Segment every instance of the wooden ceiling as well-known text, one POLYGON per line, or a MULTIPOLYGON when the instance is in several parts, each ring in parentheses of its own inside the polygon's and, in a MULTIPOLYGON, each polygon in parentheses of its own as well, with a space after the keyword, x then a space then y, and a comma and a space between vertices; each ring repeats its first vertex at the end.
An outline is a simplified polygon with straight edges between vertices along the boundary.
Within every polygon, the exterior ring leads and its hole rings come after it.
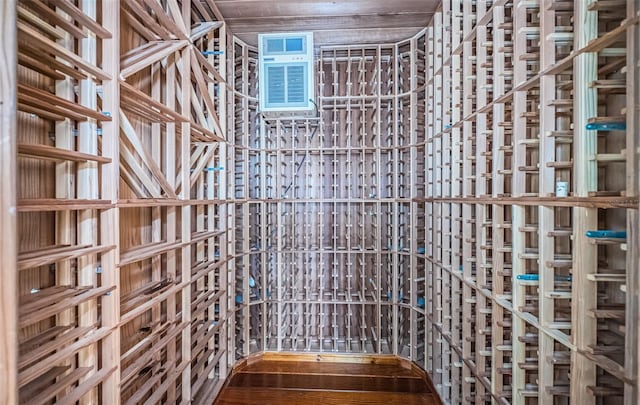
POLYGON ((216 0, 215 2, 233 33, 249 44, 257 45, 257 33, 308 31, 315 31, 315 43, 319 45, 344 44, 359 44, 395 42, 412 36, 428 25, 435 10, 441 0, 337 0, 333 1, 321 0, 216 0))

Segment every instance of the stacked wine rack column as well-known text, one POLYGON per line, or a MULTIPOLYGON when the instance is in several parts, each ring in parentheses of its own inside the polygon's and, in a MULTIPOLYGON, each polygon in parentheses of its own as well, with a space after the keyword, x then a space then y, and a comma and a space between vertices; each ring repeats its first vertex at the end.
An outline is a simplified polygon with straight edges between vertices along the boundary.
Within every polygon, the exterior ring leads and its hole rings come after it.
POLYGON ((228 304, 234 315, 231 319, 234 341, 230 343, 231 350, 230 365, 238 359, 261 350, 258 344, 262 338, 261 328, 262 316, 255 299, 256 278, 251 274, 252 264, 256 264, 257 268, 261 275, 262 270, 259 264, 262 259, 260 246, 261 207, 255 200, 261 188, 256 172, 260 156, 260 138, 257 91, 258 80, 257 73, 257 50, 234 37, 229 36, 229 43, 234 45, 229 48, 228 65, 228 75, 230 107, 228 111, 229 121, 228 138, 231 142, 228 166, 233 169, 229 176, 229 191, 234 207, 229 220, 233 224, 233 266, 229 267, 233 272, 229 289, 228 304), (252 235, 250 228, 256 231, 252 235))
POLYGON ((319 98, 316 117, 293 119, 262 118, 255 110, 256 77, 252 74, 256 51, 236 40, 235 51, 235 152, 236 294, 236 353, 240 358, 261 350, 396 354, 423 362, 425 358, 426 318, 425 295, 429 282, 426 277, 426 215, 424 202, 415 199, 425 194, 426 178, 426 31, 401 43, 372 46, 338 46, 321 48, 318 63, 319 98))
POLYGON ((18 293, 20 298, 18 380, 20 401, 32 403, 114 403, 211 401, 228 374, 226 311, 228 249, 226 200, 226 133, 225 26, 213 2, 139 1, 113 2, 55 0, 18 3, 18 199, 19 222, 18 293))
POLYGON ((445 1, 428 29, 427 120, 427 181, 426 212, 434 229, 427 252, 435 296, 427 301, 434 335, 431 351, 427 351, 427 365, 444 399, 466 402, 537 403, 633 403, 637 401, 637 269, 638 207, 637 60, 638 2, 568 1, 445 1), (462 330, 447 317, 452 313, 462 313, 462 330), (447 218, 461 206, 461 225, 447 218), (452 258, 461 251, 461 268, 455 268, 452 258), (451 109, 451 122, 440 123, 450 117, 438 108, 451 109), (462 366, 461 377, 450 371, 462 366))
MULTIPOLYGON (((117 117, 118 95, 117 62, 119 58, 117 16, 105 7, 98 9, 95 2, 80 2, 79 7, 66 1, 53 8, 42 2, 18 2, 17 9, 18 50, 17 57, 17 105, 17 171, 14 175, 18 189, 7 192, 17 197, 17 234, 7 235, 6 244, 15 239, 18 253, 16 271, 17 284, 7 286, 17 289, 18 301, 17 338, 19 343, 17 357, 17 386, 18 397, 14 402, 45 403, 55 400, 71 403, 81 399, 85 403, 96 402, 102 389, 106 399, 115 399, 118 391, 118 307, 117 246, 118 242, 116 198, 119 130, 117 117)), ((16 159, 15 155, 2 157, 2 161, 16 159)), ((8 330, 16 326, 6 324, 8 330)), ((10 54, 14 49, 2 53, 10 54)))

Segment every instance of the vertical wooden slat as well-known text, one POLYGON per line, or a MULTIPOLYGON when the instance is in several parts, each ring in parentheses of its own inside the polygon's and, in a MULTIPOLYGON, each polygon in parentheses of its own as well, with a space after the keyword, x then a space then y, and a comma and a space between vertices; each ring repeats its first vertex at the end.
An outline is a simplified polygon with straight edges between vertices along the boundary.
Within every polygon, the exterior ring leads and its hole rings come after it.
MULTIPOLYGON (((587 280, 587 274, 598 273, 598 251, 590 244, 585 234, 589 230, 598 229, 597 210, 589 208, 574 208, 574 236, 572 316, 573 333, 572 340, 578 350, 586 350, 588 346, 597 344, 597 320, 588 316, 587 312, 597 307, 597 286, 587 280)), ((574 64, 574 164, 575 194, 583 198, 598 189, 597 162, 588 158, 597 154, 597 137, 595 132, 586 130, 587 120, 598 115, 597 107, 598 103, 596 89, 588 87, 588 84, 597 79, 597 53, 584 53, 576 57, 574 64)), ((573 351, 571 367, 571 398, 578 403, 587 405, 595 404, 595 398, 586 387, 596 385, 596 365, 585 357, 573 351)), ((575 46, 580 49, 598 36, 597 11, 588 11, 588 6, 597 2, 591 0, 575 1, 575 46)))
MULTIPOLYGON (((75 188, 76 178, 74 170, 74 165, 70 162, 56 162, 56 198, 70 199, 74 198, 76 193, 75 188)), ((72 213, 68 211, 56 212, 56 244, 63 245, 74 245, 76 240, 75 224, 72 220, 72 213)), ((62 149, 75 150, 74 123, 69 119, 55 122, 55 146, 62 149)), ((69 260, 57 263, 56 285, 74 285, 75 279, 69 260)), ((56 81, 56 96, 73 102, 75 98, 73 79, 67 78, 56 81)), ((58 325, 69 325, 75 322, 74 315, 70 309, 58 315, 58 325)), ((70 51, 74 50, 75 41, 71 34, 65 33, 63 38, 57 42, 70 51)), ((58 14, 65 15, 63 11, 58 10, 58 14)))
MULTIPOLYGON (((181 135, 179 146, 180 162, 182 162, 181 180, 182 186, 179 197, 183 200, 189 200, 191 187, 190 172, 191 136, 191 122, 182 122, 181 135)), ((186 245, 182 248, 180 265, 182 282, 188 284, 181 292, 182 322, 191 323, 191 245, 186 245)), ((201 69, 191 64, 191 48, 187 47, 181 53, 182 71, 181 82, 183 87, 181 104, 183 116, 191 116, 191 105, 192 68, 201 69)), ((191 238, 191 206, 185 204, 181 209, 181 229, 180 233, 182 242, 189 242, 191 238)), ((189 402, 193 399, 191 387, 191 367, 186 367, 182 373, 182 400, 189 402)), ((181 351, 183 362, 191 358, 191 328, 187 327, 182 332, 181 351)), ((181 27, 191 27, 191 3, 187 1, 182 3, 181 18, 181 27)), ((180 20, 180 16, 174 15, 175 20, 180 20)))
MULTIPOLYGON (((120 237, 120 217, 118 207, 100 212, 100 239, 102 244, 116 247, 102 256, 101 260, 103 285, 116 287, 111 294, 102 298, 102 324, 112 332, 103 340, 101 355, 103 369, 114 370, 103 383, 101 403, 120 405, 120 378, 121 374, 120 359, 121 350, 120 345, 120 276, 118 267, 120 255, 119 243, 120 237)), ((111 159, 111 163, 102 166, 101 197, 114 203, 118 201, 119 195, 120 167, 119 163, 120 131, 119 115, 120 95, 118 78, 120 69, 120 0, 103 1, 101 12, 104 22, 103 27, 114 35, 103 41, 102 52, 103 68, 111 74, 112 80, 103 83, 103 110, 112 112, 112 121, 103 123, 102 130, 102 155, 111 159)))
MULTIPOLYGON (((99 199, 98 178, 98 166, 96 162, 87 162, 78 164, 78 199, 99 199)), ((96 214, 93 210, 83 210, 78 213, 78 243, 82 245, 97 245, 98 224, 96 214)), ((97 124, 95 120, 89 119, 78 124, 78 151, 85 153, 98 154, 98 141, 97 124)), ((93 254, 78 259, 78 286, 97 286, 97 259, 93 254)), ((92 110, 97 110, 97 91, 96 84, 91 78, 79 81, 79 104, 92 110)), ((93 65, 97 65, 97 43, 95 34, 90 32, 79 43, 79 53, 83 60, 93 65)), ((91 326, 95 324, 98 318, 96 301, 92 300, 79 305, 79 326, 91 326)), ((98 369, 98 361, 97 348, 94 344, 78 352, 78 367, 90 367, 95 373, 98 369)), ((97 13, 95 0, 83 0, 82 5, 82 10, 89 18, 96 19, 97 13)), ((84 405, 98 404, 98 389, 91 389, 79 402, 84 405)))
MULTIPOLYGON (((555 321, 554 300, 549 294, 555 290, 554 269, 547 268, 547 263, 554 262, 554 238, 549 234, 555 230, 555 210, 551 207, 539 206, 538 211, 538 238, 539 258, 538 263, 539 285, 539 321, 542 326, 547 327, 555 321)), ((555 108, 550 103, 556 99, 556 78, 552 75, 543 75, 540 79, 540 125, 539 196, 546 196, 555 195, 555 173, 553 168, 546 163, 555 161, 555 145, 554 138, 544 135, 556 129, 556 123, 555 108)), ((539 345, 538 356, 538 394, 539 402, 544 403, 553 402, 553 397, 546 388, 553 387, 555 378, 553 364, 547 360, 554 357, 554 339, 544 333, 539 333, 538 338, 539 345)), ((555 61, 555 42, 547 39, 555 30, 555 12, 549 8, 551 2, 542 2, 540 10, 540 37, 548 40, 540 40, 540 65, 541 69, 551 66, 555 61)))
MULTIPOLYGON (((521 114, 526 111, 526 92, 518 91, 514 93, 512 105, 514 157, 513 192, 514 196, 520 196, 525 193, 525 173, 516 169, 526 165, 526 148, 518 142, 525 138, 526 124, 526 119, 522 118, 521 114)), ((523 306, 525 302, 525 289, 515 281, 518 275, 526 274, 526 261, 519 256, 525 252, 525 234, 520 230, 525 224, 525 207, 513 205, 512 210, 512 230, 513 268, 512 275, 513 295, 512 304, 514 309, 523 306)), ((516 403, 521 403, 523 399, 518 392, 525 386, 525 371, 516 365, 525 362, 525 345, 518 338, 525 335, 525 323, 520 317, 512 316, 513 327, 512 332, 513 339, 512 362, 513 377, 512 388, 512 400, 516 403)), ((513 24, 514 40, 514 84, 520 84, 526 80, 526 61, 521 61, 518 56, 526 53, 526 37, 518 31, 526 25, 526 9, 522 1, 515 0, 514 5, 514 20, 513 24)))

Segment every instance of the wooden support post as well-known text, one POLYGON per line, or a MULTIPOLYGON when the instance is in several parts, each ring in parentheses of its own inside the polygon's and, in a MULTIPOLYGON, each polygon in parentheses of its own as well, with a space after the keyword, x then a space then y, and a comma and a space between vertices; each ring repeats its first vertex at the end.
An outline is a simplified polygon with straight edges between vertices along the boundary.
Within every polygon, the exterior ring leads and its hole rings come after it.
MULTIPOLYGON (((517 282, 517 276, 526 274, 526 261, 522 256, 525 251, 525 234, 520 230, 526 225, 525 216, 526 208, 515 204, 512 208, 512 255, 513 259, 512 280, 512 289, 513 293, 512 306, 514 310, 525 305, 525 288, 517 282)), ((526 358, 525 345, 519 338, 525 335, 525 322, 520 317, 512 316, 512 401, 516 404, 524 404, 524 399, 520 393, 526 383, 524 370, 517 364, 524 363, 526 358)), ((516 56, 527 54, 526 36, 518 31, 527 25, 527 11, 523 1, 514 1, 513 11, 514 59, 514 83, 518 84, 526 81, 526 61, 516 56)), ((526 135, 526 119, 521 116, 526 110, 526 92, 519 91, 514 93, 512 109, 513 125, 513 145, 514 151, 513 168, 525 166, 526 158, 526 150, 520 142, 526 135)), ((513 178, 513 195, 519 196, 525 193, 526 181, 524 172, 514 169, 513 178)))
MULTIPOLYGON (((177 143, 179 125, 182 137, 190 138, 190 133, 184 131, 185 124, 177 124, 173 122, 167 122, 163 143, 164 165, 164 172, 170 188, 174 191, 178 180, 182 185, 182 193, 179 198, 189 197, 190 187, 190 182, 184 183, 185 175, 190 176, 189 171, 183 168, 190 168, 189 159, 185 162, 181 153, 183 146, 183 138, 177 143), (178 164, 182 164, 181 178, 177 177, 178 164)), ((175 111, 180 111, 176 99, 180 98, 180 105, 184 106, 185 99, 188 95, 191 82, 182 82, 182 90, 178 92, 177 78, 179 73, 178 64, 180 57, 179 52, 168 56, 165 71, 165 102, 167 107, 175 111)), ((164 216, 166 232, 165 238, 167 243, 175 243, 178 238, 178 206, 166 206, 164 216)), ((167 279, 176 280, 178 266, 176 250, 167 251, 165 269, 167 279)), ((171 294, 167 300, 166 317, 175 323, 176 303, 176 294, 171 294)), ((173 363, 170 368, 175 369, 175 354, 178 347, 174 338, 167 345, 168 361, 173 363)), ((168 387, 167 395, 170 399, 176 397, 176 390, 173 384, 168 387)), ((183 106, 182 112, 184 116, 186 112, 183 106)), ((188 70, 189 65, 181 67, 188 70)))
MULTIPOLYGON (((555 303, 552 294, 555 290, 555 269, 546 266, 555 261, 555 245, 554 234, 556 221, 554 207, 540 206, 538 210, 538 242, 539 256, 538 263, 539 285, 539 323, 547 329, 555 320, 555 303)), ((540 115, 539 178, 539 196, 555 195, 555 169, 546 163, 555 161, 555 138, 544 135, 556 130, 557 121, 555 108, 552 103, 556 98, 556 79, 554 75, 542 75, 540 79, 540 100, 539 111, 540 115)), ((554 401, 549 389, 554 386, 555 375, 552 362, 547 360, 554 357, 554 339, 545 333, 538 333, 538 398, 540 403, 549 403, 554 401)), ((555 11, 549 7, 551 2, 540 6, 540 38, 546 38, 540 41, 540 66, 543 70, 556 62, 556 43, 546 39, 555 32, 556 16, 555 11)))
MULTIPOLYGON (((116 247, 101 256, 102 284, 114 288, 111 294, 102 298, 102 324, 112 332, 103 340, 101 355, 103 369, 112 371, 103 383, 101 402, 105 404, 120 404, 120 384, 121 371, 120 362, 121 349, 120 318, 120 278, 119 265, 120 251, 119 247, 120 233, 120 223, 119 208, 115 207, 100 212, 100 239, 102 244, 116 247)), ((120 1, 102 2, 102 15, 105 29, 112 33, 112 37, 103 40, 102 53, 105 71, 109 72, 113 80, 103 82, 103 110, 112 112, 112 120, 102 124, 102 155, 111 159, 111 162, 102 166, 101 198, 116 203, 119 198, 120 167, 119 163, 120 133, 119 111, 120 105, 120 86, 118 81, 120 66, 120 1)))
MULTIPOLYGON (((78 198, 87 200, 94 199, 99 199, 98 178, 98 162, 87 162, 78 164, 78 198)), ((98 226, 96 214, 93 210, 83 210, 78 213, 78 244, 83 245, 98 245, 98 226)), ((78 152, 98 155, 98 143, 97 122, 92 119, 78 123, 78 152)), ((78 286, 84 286, 97 287, 97 268, 98 264, 94 255, 90 255, 79 258, 78 263, 78 286)), ((81 105, 92 110, 97 110, 97 93, 96 84, 91 78, 79 81, 79 100, 81 105)), ((92 65, 97 65, 97 41, 94 33, 88 33, 86 38, 82 39, 79 46, 82 59, 92 65)), ((98 310, 97 303, 92 300, 80 305, 78 309, 79 315, 78 326, 85 327, 94 325, 98 318, 98 310)), ((78 358, 78 367, 90 367, 94 374, 98 369, 98 361, 97 348, 94 344, 79 351, 78 358)), ((97 17, 96 2, 92 0, 83 0, 81 7, 84 14, 93 19, 97 17)), ((92 389, 79 401, 83 405, 98 404, 98 389, 92 389)), ((90 375, 82 380, 89 379, 90 375)))
MULTIPOLYGON (((191 122, 182 122, 181 127, 181 136, 179 146, 180 156, 179 160, 182 164, 181 179, 182 186, 179 198, 183 200, 189 200, 191 187, 190 170, 191 138, 191 122)), ((182 290, 181 295, 182 322, 191 323, 191 245, 187 244, 182 248, 180 269, 183 283, 187 283, 187 287, 182 290)), ((183 116, 190 116, 190 107, 192 103, 190 90, 192 81, 191 76, 192 72, 191 55, 192 50, 188 47, 179 53, 182 65, 182 98, 181 103, 183 116)), ((181 229, 180 233, 182 242, 185 243, 191 241, 191 206, 185 204, 181 209, 181 229)), ((182 398, 186 401, 193 400, 191 385, 191 367, 186 367, 182 373, 182 398)), ((191 359, 191 327, 186 327, 182 333, 182 344, 181 351, 183 361, 191 359)), ((190 2, 183 2, 181 16, 176 17, 186 27, 191 27, 191 6, 190 2)))
MULTIPOLYGON (((76 193, 75 188, 76 180, 73 163, 68 161, 56 162, 56 198, 73 199, 76 193)), ((56 212, 56 245, 76 245, 75 224, 72 220, 72 213, 68 211, 56 212)), ((55 147, 70 150, 76 150, 74 132, 74 123, 68 118, 62 121, 55 121, 55 147)), ((70 261, 57 262, 56 285, 74 285, 75 281, 70 261)), ((74 86, 71 78, 67 77, 61 80, 56 81, 56 96, 72 102, 75 100, 74 86)), ((57 321, 59 325, 70 325, 75 322, 74 315, 70 309, 58 315, 57 321)), ((65 32, 63 37, 58 43, 73 53, 75 40, 71 34, 65 32)), ((67 15, 62 11, 58 10, 59 14, 67 15)), ((75 367, 75 365, 69 364, 70 366, 75 367)))
MULTIPOLYGON (((473 90, 475 86, 473 75, 473 44, 470 37, 474 23, 471 1, 464 1, 463 6, 463 15, 468 17, 463 19, 462 68, 463 91, 462 100, 462 115, 463 169, 462 175, 463 179, 462 194, 464 198, 471 198, 475 196, 475 191, 472 179, 475 173, 471 158, 474 156, 473 147, 473 123, 468 119, 474 111, 473 104, 473 90)), ((462 300, 464 321, 462 334, 463 338, 462 347, 463 366, 462 379, 462 401, 472 401, 476 393, 472 388, 472 382, 475 378, 475 370, 471 370, 469 363, 473 361, 472 356, 472 340, 464 337, 475 335, 475 329, 470 318, 475 308, 472 303, 473 299, 473 290, 466 281, 463 285, 463 293, 462 300)), ((471 279, 474 266, 473 259, 472 245, 474 206, 468 203, 463 205, 462 212, 462 227, 463 246, 462 250, 463 264, 463 277, 465 281, 471 279)))
POLYGON ((0 57, 3 67, 0 76, 0 176, 3 180, 0 184, 0 230, 1 234, 0 253, 0 308, 2 327, 0 335, 0 397, 3 403, 10 404, 18 403, 17 371, 18 351, 18 306, 16 258, 17 253, 16 222, 16 134, 16 69, 17 63, 16 4, 15 0, 8 0, 0 3, 0 57))
MULTIPOLYGON (((492 243, 494 251, 492 258, 492 291, 493 295, 492 310, 492 391, 495 396, 502 396, 505 388, 505 377, 502 371, 508 361, 501 347, 511 343, 505 335, 504 321, 506 318, 504 309, 495 299, 505 297, 505 274, 508 270, 506 255, 503 251, 507 244, 505 225, 505 208, 497 205, 492 205, 492 214, 493 236, 492 243)), ((505 121, 505 105, 496 102, 493 106, 492 127, 492 148, 491 152, 493 160, 492 169, 492 197, 497 199, 504 195, 507 187, 505 178, 502 174, 505 167, 505 160, 502 149, 505 144, 505 128, 498 124, 505 121)), ((493 70, 493 96, 495 100, 505 93, 506 82, 504 74, 506 62, 506 56, 503 48, 505 44, 505 31, 502 27, 505 21, 505 6, 498 5, 493 8, 493 25, 494 29, 492 66, 493 70)))
MULTIPOLYGON (((572 302, 572 340, 579 351, 585 350, 591 345, 597 345, 597 319, 588 316, 588 312, 597 307, 596 284, 587 280, 587 275, 598 272, 598 252, 590 244, 585 234, 588 230, 598 229, 598 216, 596 208, 574 208, 574 240, 572 302)), ((597 134, 586 129, 588 119, 597 116, 597 90, 587 85, 597 79, 597 53, 584 53, 577 56, 574 63, 574 148, 575 170, 574 177, 576 181, 575 192, 578 197, 587 196, 598 189, 597 162, 588 158, 597 153, 597 134)), ((571 366, 571 398, 578 403, 588 405, 596 403, 595 398, 587 388, 596 385, 596 365, 584 356, 573 352, 571 366)), ((575 46, 580 49, 598 36, 597 22, 598 18, 597 12, 588 10, 590 5, 597 2, 588 0, 575 3, 575 46)))

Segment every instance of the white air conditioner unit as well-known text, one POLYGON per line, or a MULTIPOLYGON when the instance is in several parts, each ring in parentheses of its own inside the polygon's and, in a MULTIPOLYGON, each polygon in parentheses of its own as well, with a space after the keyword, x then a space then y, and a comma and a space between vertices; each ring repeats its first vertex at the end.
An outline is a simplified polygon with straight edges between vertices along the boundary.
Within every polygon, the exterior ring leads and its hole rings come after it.
POLYGON ((314 87, 315 80, 314 61, 313 33, 308 32, 302 33, 259 34, 259 86, 260 108, 262 113, 268 116, 301 115, 310 115, 315 110, 313 101, 315 96, 314 87))

